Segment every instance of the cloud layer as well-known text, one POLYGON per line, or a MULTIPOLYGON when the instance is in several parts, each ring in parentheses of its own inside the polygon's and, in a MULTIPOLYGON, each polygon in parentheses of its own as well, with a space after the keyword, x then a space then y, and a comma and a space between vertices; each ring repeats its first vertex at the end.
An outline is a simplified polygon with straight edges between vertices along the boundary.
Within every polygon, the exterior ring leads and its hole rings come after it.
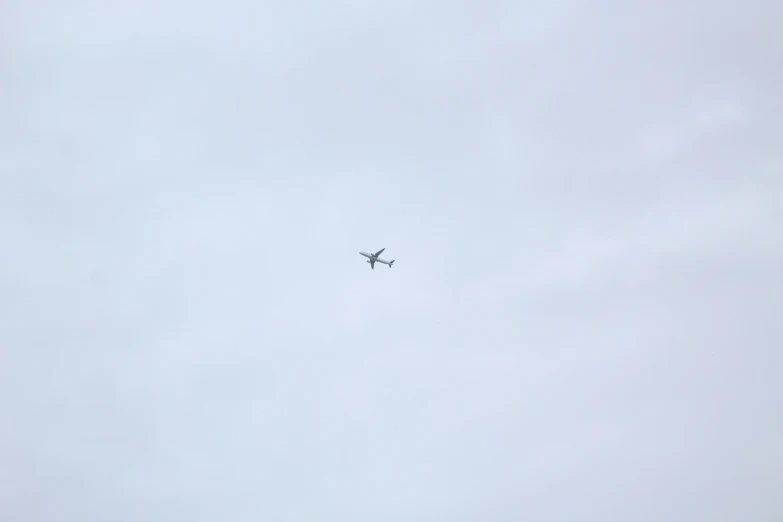
POLYGON ((6 420, 0 438, 0 519, 27 522, 59 520, 480 521, 536 520, 732 522, 781 520, 783 328, 777 312, 783 308, 783 185, 780 6, 772 1, 632 4, 566 1, 530 6, 516 4, 305 2, 269 7, 239 2, 9 3, 0 19, 0 240, 0 408, 6 420), (383 248, 396 265, 370 271, 357 252, 383 248))

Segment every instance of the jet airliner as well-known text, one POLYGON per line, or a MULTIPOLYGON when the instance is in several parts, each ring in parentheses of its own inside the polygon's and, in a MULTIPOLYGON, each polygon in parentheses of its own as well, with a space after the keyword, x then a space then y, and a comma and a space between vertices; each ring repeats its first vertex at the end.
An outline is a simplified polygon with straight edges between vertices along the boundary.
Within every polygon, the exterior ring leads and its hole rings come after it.
POLYGON ((371 268, 374 269, 375 262, 383 263, 387 265, 391 268, 395 260, 387 261, 379 258, 380 254, 385 251, 385 247, 374 254, 370 253, 362 252, 358 252, 362 255, 368 258, 367 263, 371 263, 371 268))

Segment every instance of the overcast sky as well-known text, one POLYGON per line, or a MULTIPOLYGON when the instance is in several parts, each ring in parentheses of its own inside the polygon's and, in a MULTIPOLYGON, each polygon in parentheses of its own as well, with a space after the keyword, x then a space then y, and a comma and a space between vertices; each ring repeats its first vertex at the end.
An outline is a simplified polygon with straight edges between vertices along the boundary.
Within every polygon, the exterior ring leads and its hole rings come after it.
POLYGON ((439 0, 254 2, 10 0, 0 11, 0 520, 10 522, 203 522, 212 521, 323 522, 778 522, 783 519, 783 37, 783 4, 774 0, 472 2, 439 0), (396 265, 371 268, 357 252, 383 249, 396 265))

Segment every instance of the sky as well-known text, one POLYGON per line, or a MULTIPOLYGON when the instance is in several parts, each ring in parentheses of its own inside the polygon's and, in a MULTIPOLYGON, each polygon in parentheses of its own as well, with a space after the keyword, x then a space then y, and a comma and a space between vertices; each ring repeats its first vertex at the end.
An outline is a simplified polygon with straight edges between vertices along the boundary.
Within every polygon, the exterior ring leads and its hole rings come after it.
POLYGON ((476 2, 455 1, 317 2, 9 0, 0 10, 0 521, 504 522, 517 520, 605 522, 777 522, 783 519, 783 322, 783 150, 783 4, 772 0, 476 2), (357 252, 381 250, 396 265, 369 267, 357 252))

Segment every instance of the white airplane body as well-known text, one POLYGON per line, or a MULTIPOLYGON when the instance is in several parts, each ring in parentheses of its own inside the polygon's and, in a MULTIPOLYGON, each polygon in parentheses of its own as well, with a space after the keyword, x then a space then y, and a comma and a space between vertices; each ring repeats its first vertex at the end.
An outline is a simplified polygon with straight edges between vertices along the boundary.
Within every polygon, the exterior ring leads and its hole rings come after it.
POLYGON ((367 263, 371 263, 371 268, 374 269, 375 262, 383 263, 387 265, 391 268, 395 260, 387 261, 379 258, 380 254, 385 250, 385 247, 374 254, 370 253, 362 252, 358 252, 362 255, 368 258, 367 263))

